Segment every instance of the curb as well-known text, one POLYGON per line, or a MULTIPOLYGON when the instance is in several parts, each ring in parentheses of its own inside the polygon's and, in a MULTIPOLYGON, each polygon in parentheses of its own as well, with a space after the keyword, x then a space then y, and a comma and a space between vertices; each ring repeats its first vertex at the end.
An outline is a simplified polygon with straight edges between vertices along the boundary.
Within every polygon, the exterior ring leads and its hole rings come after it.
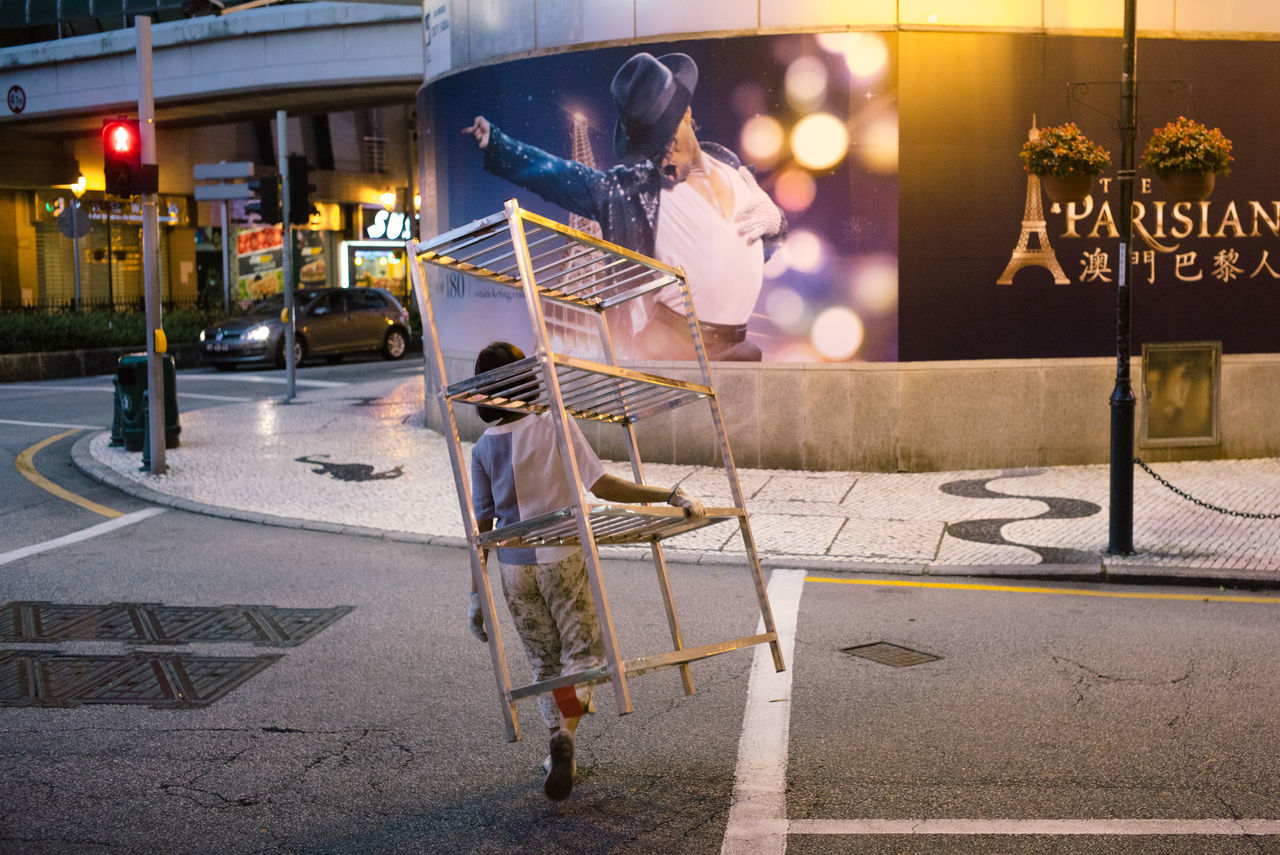
MULTIPOLYGON (((1236 588, 1251 590, 1280 590, 1280 579, 1273 572, 1225 569, 1213 575, 1200 568, 1108 564, 1101 556, 1098 564, 956 565, 931 565, 918 562, 876 563, 762 552, 760 562, 763 569, 798 569, 813 572, 950 579, 966 577, 1006 579, 1015 582, 1067 582, 1236 588)), ((99 433, 88 433, 74 443, 71 454, 76 469, 93 480, 150 503, 219 518, 296 529, 462 549, 467 547, 466 537, 431 535, 294 518, 209 505, 162 493, 124 477, 91 456, 90 443, 99 433)), ((740 565, 743 558, 735 554, 697 552, 673 547, 663 551, 668 563, 714 567, 740 565)), ((650 561, 648 548, 607 546, 599 548, 601 558, 650 561)))
MULTIPOLYGON (((125 347, 13 354, 0 354, 0 383, 23 382, 114 374, 120 357, 145 350, 145 344, 133 347, 125 347)), ((168 353, 173 356, 176 368, 190 368, 200 364, 198 344, 175 344, 170 346, 168 353)))

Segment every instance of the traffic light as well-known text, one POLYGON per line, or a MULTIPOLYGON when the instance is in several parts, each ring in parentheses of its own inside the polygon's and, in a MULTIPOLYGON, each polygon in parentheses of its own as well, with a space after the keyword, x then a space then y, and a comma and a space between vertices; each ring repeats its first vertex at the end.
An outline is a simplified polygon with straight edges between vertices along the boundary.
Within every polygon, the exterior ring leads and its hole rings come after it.
POLYGON ((247 183, 254 197, 245 206, 246 213, 258 215, 262 222, 272 224, 281 222, 280 189, 279 178, 275 173, 259 177, 247 183))
POLYGON ((141 135, 138 120, 130 119, 104 119, 102 132, 105 187, 107 195, 130 196, 140 193, 139 185, 142 175, 141 135))
POLYGON ((307 161, 305 155, 288 155, 290 222, 294 225, 307 225, 312 215, 318 213, 318 209, 311 203, 310 196, 318 188, 309 182, 307 161))

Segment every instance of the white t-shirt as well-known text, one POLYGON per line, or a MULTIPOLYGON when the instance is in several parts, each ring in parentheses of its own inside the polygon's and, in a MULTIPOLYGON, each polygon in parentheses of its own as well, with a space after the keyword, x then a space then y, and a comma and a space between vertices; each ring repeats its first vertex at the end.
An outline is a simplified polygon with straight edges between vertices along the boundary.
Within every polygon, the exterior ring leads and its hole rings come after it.
MULTIPOLYGON (((471 463, 473 508, 478 519, 496 519, 499 528, 571 505, 572 495, 564 476, 562 459, 557 445, 553 413, 547 412, 487 428, 474 446, 471 463)), ((503 564, 549 563, 563 559, 577 550, 578 546, 542 546, 498 549, 498 558, 503 564)), ((574 420, 570 417, 569 422, 575 457, 583 484, 588 489, 606 473, 601 461, 584 438, 574 420)))
MULTIPOLYGON (((699 320, 724 325, 747 324, 762 287, 764 261, 763 244, 760 240, 749 246, 731 215, 727 220, 716 206, 685 181, 662 190, 655 239, 655 258, 668 264, 684 267, 699 320)), ((703 154, 704 167, 724 176, 733 192, 735 216, 747 197, 747 184, 735 169, 708 154, 703 154)), ((671 285, 659 292, 655 299, 683 315, 684 307, 677 288, 671 285)))

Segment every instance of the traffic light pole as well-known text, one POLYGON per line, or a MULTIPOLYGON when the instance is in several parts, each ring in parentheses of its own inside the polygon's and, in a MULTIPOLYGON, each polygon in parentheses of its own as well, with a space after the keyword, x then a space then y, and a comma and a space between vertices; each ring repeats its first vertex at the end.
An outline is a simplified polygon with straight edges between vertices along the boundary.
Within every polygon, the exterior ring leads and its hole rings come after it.
POLYGON ((290 218, 290 200, 288 166, 287 115, 283 109, 276 112, 278 169, 282 183, 280 196, 282 227, 282 252, 284 304, 287 320, 285 325, 286 367, 286 401, 291 401, 296 393, 295 336, 295 324, 293 270, 293 242, 290 218))
MULTIPOLYGON (((158 475, 166 472, 165 449, 166 437, 164 367, 161 361, 167 346, 163 338, 158 264, 159 248, 157 192, 148 187, 149 192, 141 193, 142 213, 142 254, 147 330, 149 460, 151 473, 158 475)), ((142 164, 156 164, 156 156, 151 31, 151 18, 140 15, 133 20, 137 36, 137 59, 139 83, 139 123, 142 164)))

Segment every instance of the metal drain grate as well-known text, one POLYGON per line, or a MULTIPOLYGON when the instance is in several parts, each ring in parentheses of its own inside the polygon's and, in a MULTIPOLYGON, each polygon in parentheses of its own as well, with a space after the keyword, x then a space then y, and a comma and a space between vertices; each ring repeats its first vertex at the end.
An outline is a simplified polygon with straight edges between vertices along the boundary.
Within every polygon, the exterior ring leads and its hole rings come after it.
POLYGON ((894 667, 906 667, 925 663, 942 659, 943 657, 915 650, 886 642, 878 642, 842 648, 845 653, 894 667))
POLYGON ((18 600, 0 606, 0 643, 56 643, 79 640, 112 641, 139 644, 183 644, 193 642, 246 642, 261 646, 294 647, 305 642, 351 611, 352 607, 316 608, 284 608, 256 605, 235 605, 208 607, 170 606, 160 604, 118 603, 103 605, 62 604, 18 600))
POLYGON ((170 654, 136 653, 120 656, 75 656, 43 651, 0 650, 0 707, 74 707, 84 704, 150 705, 154 709, 191 709, 209 706, 281 658, 282 653, 253 657, 217 657, 170 654))

